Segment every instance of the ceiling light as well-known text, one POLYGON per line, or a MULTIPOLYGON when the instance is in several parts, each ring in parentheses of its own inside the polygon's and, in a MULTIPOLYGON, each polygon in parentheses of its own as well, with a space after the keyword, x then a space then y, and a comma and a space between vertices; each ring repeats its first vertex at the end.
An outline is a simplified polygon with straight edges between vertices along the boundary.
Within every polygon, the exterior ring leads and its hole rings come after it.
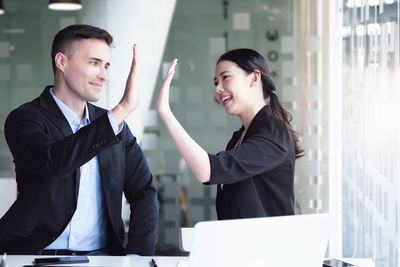
POLYGON ((0 15, 4 14, 5 12, 3 5, 3 1, 1 0, 0 1, 0 15))
POLYGON ((48 8, 52 10, 65 11, 67 11, 80 10, 82 7, 80 0, 50 0, 49 3, 48 8))

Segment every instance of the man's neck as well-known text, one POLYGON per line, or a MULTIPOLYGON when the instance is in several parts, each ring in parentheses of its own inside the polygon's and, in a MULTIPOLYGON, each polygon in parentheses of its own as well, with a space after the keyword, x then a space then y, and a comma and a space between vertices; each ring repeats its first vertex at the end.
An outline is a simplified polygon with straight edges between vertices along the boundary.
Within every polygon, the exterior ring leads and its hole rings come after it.
POLYGON ((65 86, 56 83, 54 86, 53 91, 54 95, 67 106, 82 120, 85 114, 85 111, 86 101, 82 99, 65 86))

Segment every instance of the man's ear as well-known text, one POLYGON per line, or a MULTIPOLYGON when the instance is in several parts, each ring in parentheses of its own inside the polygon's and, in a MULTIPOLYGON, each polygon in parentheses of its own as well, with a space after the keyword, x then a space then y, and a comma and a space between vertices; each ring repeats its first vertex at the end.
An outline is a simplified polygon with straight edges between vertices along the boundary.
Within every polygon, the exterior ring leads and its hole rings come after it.
POLYGON ((259 70, 254 70, 250 75, 251 81, 250 86, 252 87, 256 85, 261 79, 261 75, 259 70))
POLYGON ((63 72, 64 72, 64 68, 67 60, 67 56, 60 52, 58 52, 55 56, 55 64, 57 68, 58 69, 63 72))

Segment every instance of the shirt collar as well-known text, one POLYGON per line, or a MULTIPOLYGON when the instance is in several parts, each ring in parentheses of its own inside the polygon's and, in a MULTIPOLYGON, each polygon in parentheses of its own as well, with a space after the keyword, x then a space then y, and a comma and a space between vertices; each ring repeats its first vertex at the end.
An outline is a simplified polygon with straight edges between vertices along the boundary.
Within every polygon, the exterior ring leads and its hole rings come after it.
POLYGON ((53 88, 50 88, 50 92, 53 98, 64 115, 70 125, 73 132, 75 132, 79 129, 81 125, 84 126, 88 125, 90 123, 89 114, 87 103, 85 105, 85 112, 84 116, 80 122, 80 117, 65 104, 59 99, 55 96, 53 92, 53 88))

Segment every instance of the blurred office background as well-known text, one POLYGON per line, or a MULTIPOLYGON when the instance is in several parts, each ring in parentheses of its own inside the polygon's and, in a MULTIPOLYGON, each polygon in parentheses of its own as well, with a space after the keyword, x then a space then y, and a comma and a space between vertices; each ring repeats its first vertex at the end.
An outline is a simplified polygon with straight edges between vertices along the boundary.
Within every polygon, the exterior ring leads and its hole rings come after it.
MULTIPOLYGON (((113 108, 122 95, 132 55, 131 48, 133 43, 137 43, 140 50, 140 76, 141 106, 126 120, 146 155, 160 194, 160 219, 156 255, 182 255, 178 247, 178 231, 180 227, 189 227, 202 220, 215 220, 215 186, 202 186, 182 161, 154 108, 165 72, 173 58, 179 58, 178 69, 172 84, 171 95, 172 109, 185 128, 208 152, 213 153, 223 150, 233 131, 241 127, 239 119, 227 115, 214 99, 213 77, 216 59, 227 50, 242 47, 252 48, 260 52, 268 61, 281 100, 293 115, 296 128, 302 133, 307 155, 296 162, 296 214, 331 212, 336 215, 336 226, 332 230, 329 251, 330 256, 367 257, 375 260, 376 266, 399 267, 400 187, 400 129, 397 116, 400 112, 400 45, 399 38, 400 0, 208 0, 81 0, 82 9, 74 11, 49 11, 47 0, 0 0, 4 11, 0 19, 0 217, 4 214, 16 196, 14 165, 4 137, 4 120, 11 110, 39 95, 45 86, 53 82, 50 58, 50 49, 53 36, 60 29, 71 24, 86 23, 107 29, 114 37, 108 83, 98 104, 106 108, 113 108)), ((127 222, 129 210, 125 202, 123 214, 127 222)))

